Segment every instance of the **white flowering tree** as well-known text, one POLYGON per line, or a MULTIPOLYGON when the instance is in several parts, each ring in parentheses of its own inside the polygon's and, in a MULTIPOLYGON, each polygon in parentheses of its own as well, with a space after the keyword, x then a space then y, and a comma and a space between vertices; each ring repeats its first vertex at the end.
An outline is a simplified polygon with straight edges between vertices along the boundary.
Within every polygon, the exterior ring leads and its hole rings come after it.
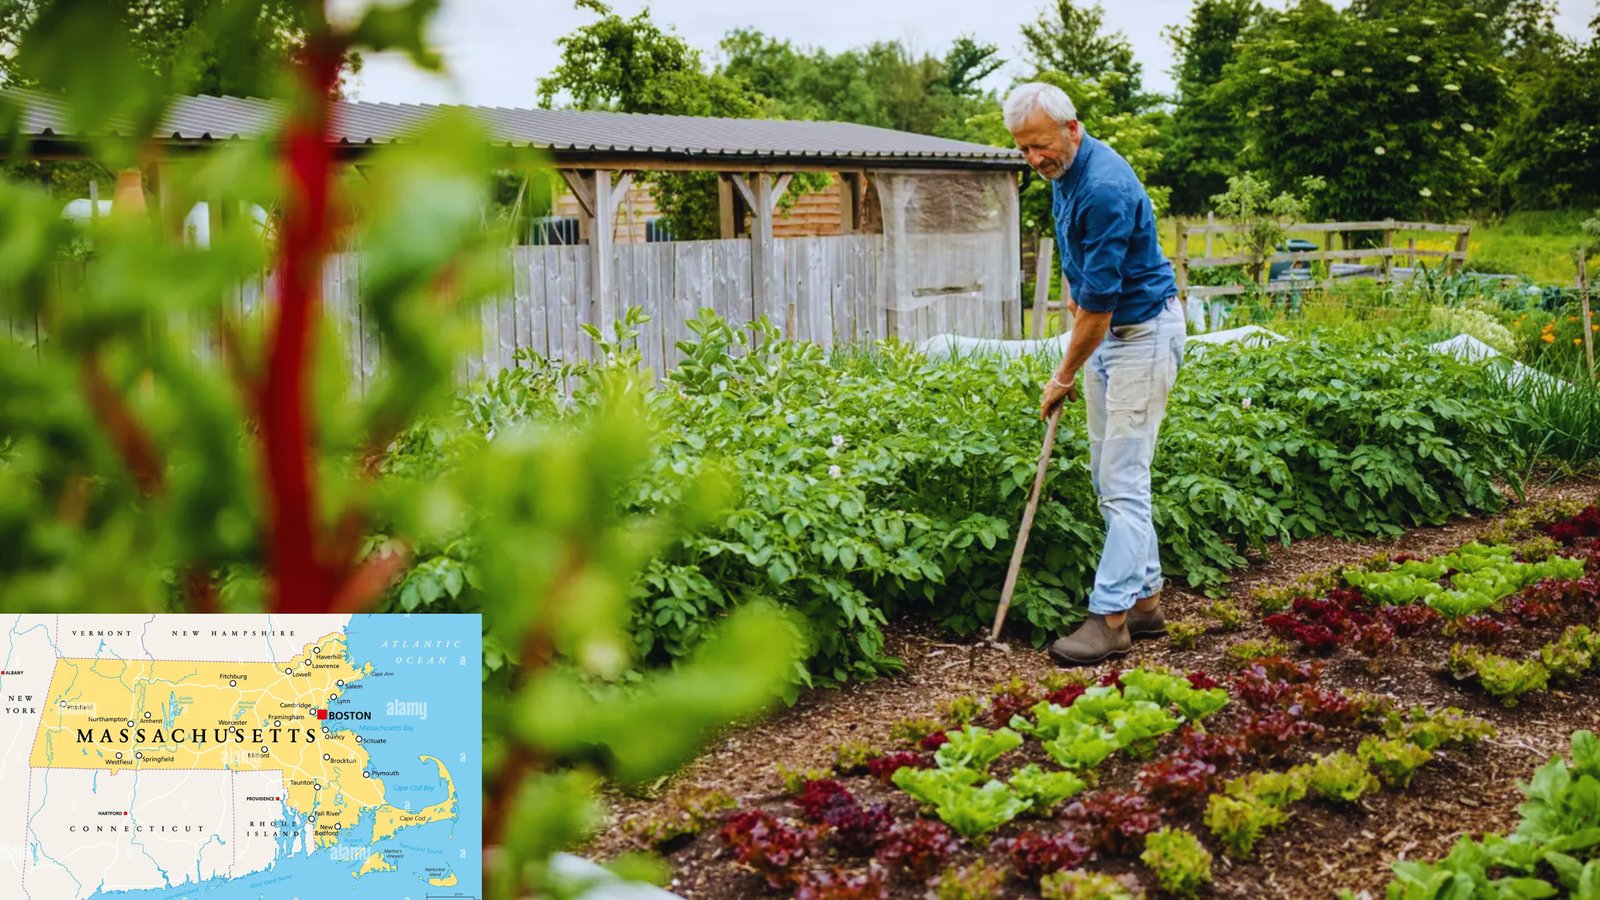
POLYGON ((1490 177, 1482 158, 1509 96, 1506 77, 1496 65, 1491 21, 1468 5, 1457 8, 1443 0, 1416 0, 1403 13, 1368 22, 1320 3, 1297 4, 1243 41, 1216 89, 1245 125, 1244 163, 1277 184, 1291 184, 1308 175, 1326 178, 1327 189, 1317 195, 1313 212, 1320 218, 1350 221, 1386 218, 1445 219, 1457 216, 1473 205, 1490 177))

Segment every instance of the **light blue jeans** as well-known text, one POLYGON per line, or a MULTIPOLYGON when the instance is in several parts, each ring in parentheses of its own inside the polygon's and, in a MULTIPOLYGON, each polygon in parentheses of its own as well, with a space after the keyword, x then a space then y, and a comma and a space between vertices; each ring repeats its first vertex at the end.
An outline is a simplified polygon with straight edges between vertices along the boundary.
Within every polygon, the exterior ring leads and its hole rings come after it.
POLYGON ((1158 316, 1140 324, 1113 327, 1084 367, 1083 387, 1087 408, 1091 479, 1106 527, 1106 539, 1088 604, 1090 613, 1109 614, 1125 611, 1162 588, 1162 574, 1159 547, 1152 516, 1151 466, 1159 430, 1183 357, 1187 329, 1179 301, 1172 297, 1158 316))

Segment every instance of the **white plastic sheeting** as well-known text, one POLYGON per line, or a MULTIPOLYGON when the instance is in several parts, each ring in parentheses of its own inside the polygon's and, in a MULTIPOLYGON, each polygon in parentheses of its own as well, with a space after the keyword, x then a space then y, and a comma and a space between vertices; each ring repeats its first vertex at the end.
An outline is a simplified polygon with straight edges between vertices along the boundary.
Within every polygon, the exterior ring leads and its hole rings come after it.
POLYGON ((653 885, 626 881, 603 867, 585 858, 559 852, 550 858, 551 875, 564 886, 576 892, 570 895, 576 900, 682 900, 678 896, 653 885))
POLYGON ((1003 336, 1006 319, 1020 309, 1021 259, 1017 183, 1011 173, 876 171, 874 177, 883 213, 885 263, 880 276, 880 295, 885 309, 902 318, 923 316, 944 326, 938 329, 974 336, 1003 336))

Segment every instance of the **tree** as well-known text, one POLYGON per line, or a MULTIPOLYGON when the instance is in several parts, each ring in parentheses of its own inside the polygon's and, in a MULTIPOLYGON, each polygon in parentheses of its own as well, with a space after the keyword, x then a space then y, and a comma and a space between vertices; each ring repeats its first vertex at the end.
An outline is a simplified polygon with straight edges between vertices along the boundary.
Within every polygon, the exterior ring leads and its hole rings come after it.
POLYGON ((719 44, 723 58, 718 70, 724 76, 742 81, 769 99, 768 113, 776 118, 839 121, 961 139, 972 138, 966 121, 985 110, 993 98, 984 93, 979 83, 1004 64, 996 47, 960 36, 942 58, 927 54, 917 57, 901 42, 879 42, 833 55, 821 49, 798 50, 790 42, 772 39, 755 30, 731 30, 719 44))
POLYGON ((1246 133, 1240 164, 1257 169, 1279 188, 1311 175, 1326 179, 1328 189, 1318 195, 1314 209, 1323 218, 1358 220, 1381 218, 1447 218, 1461 215, 1483 196, 1489 133, 1504 111, 1509 91, 1496 54, 1477 15, 1446 0, 1413 0, 1403 14, 1371 21, 1336 10, 1321 0, 1302 0, 1279 16, 1270 17, 1250 32, 1216 88, 1218 102, 1230 105, 1246 133))
MULTIPOLYGON (((265 83, 281 74, 283 63, 304 51, 306 29, 306 7, 296 0, 256 0, 247 3, 228 0, 115 0, 101 6, 127 38, 131 50, 144 70, 169 77, 175 92, 220 96, 263 96, 271 93, 265 83)), ((0 48, 11 49, 0 57, 0 70, 7 84, 22 83, 14 53, 28 28, 45 12, 63 0, 5 0, 0 3, 0 48)), ((351 49, 342 56, 341 71, 333 89, 335 97, 342 97, 348 76, 359 73, 362 63, 359 53, 351 49)))
MULTIPOLYGON (((699 52, 678 36, 655 25, 647 8, 629 20, 620 16, 599 0, 577 0, 576 7, 594 12, 599 19, 558 40, 562 58, 555 72, 539 81, 540 105, 549 109, 558 95, 565 95, 575 109, 670 115, 751 118, 760 117, 765 101, 745 83, 716 72, 705 72, 699 52)), ((673 234, 683 240, 712 239, 721 233, 715 173, 687 172, 651 174, 652 195, 673 234)))
POLYGON ((1273 197, 1269 184, 1251 172, 1228 178, 1226 191, 1211 198, 1217 213, 1243 230, 1226 235, 1225 241, 1234 249, 1252 257, 1247 269, 1253 281, 1263 282, 1269 268, 1267 263, 1275 248, 1287 235, 1286 226, 1304 221, 1314 194, 1326 186, 1320 178, 1308 177, 1302 181, 1303 195, 1297 196, 1285 191, 1273 197))
POLYGON ((1600 202, 1600 104, 1600 38, 1581 49, 1573 48, 1556 55, 1551 65, 1527 71, 1515 85, 1513 109, 1499 129, 1487 161, 1495 175, 1495 205, 1502 209, 1553 209, 1600 202))
POLYGON ((1117 112, 1141 112, 1152 106, 1158 98, 1144 93, 1142 87, 1142 66, 1135 61, 1131 44, 1122 32, 1105 33, 1104 7, 1098 2, 1080 6, 1080 0, 1055 0, 1055 5, 1042 10, 1034 23, 1021 26, 1027 61, 1038 72, 1059 72, 1078 82, 1093 81, 1105 87, 1117 112))
POLYGON ((1159 145, 1164 157, 1152 176, 1156 183, 1171 190, 1170 209, 1177 214, 1195 214, 1207 210, 1211 197, 1225 190, 1229 176, 1238 174, 1237 155, 1245 140, 1243 130, 1226 104, 1213 96, 1212 89, 1221 79, 1226 66, 1235 56, 1235 43, 1261 20, 1264 10, 1258 0, 1197 0, 1186 24, 1171 27, 1163 33, 1173 48, 1177 64, 1173 72, 1177 85, 1176 109, 1159 145))

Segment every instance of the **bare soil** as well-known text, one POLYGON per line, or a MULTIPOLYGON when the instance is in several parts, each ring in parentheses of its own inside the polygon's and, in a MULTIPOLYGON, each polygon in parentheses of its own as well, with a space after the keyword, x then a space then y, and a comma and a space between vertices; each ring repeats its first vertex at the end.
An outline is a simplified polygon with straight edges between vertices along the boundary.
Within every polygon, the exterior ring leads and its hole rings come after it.
MULTIPOLYGON (((1457 707, 1496 724, 1498 736, 1471 750, 1442 753, 1420 771, 1408 790, 1370 793, 1351 809, 1308 801, 1294 805, 1290 826, 1265 834, 1246 863, 1227 861, 1201 821, 1202 807, 1180 810, 1169 823, 1186 826, 1217 854, 1210 897, 1330 898, 1343 888, 1381 898, 1394 860, 1442 857, 1459 838, 1514 828, 1520 783, 1549 758, 1565 751, 1573 730, 1600 728, 1600 679, 1592 676, 1573 688, 1535 692, 1513 709, 1451 679, 1443 663, 1451 641, 1438 635, 1414 640, 1374 675, 1365 659, 1342 649, 1326 662, 1321 686, 1352 688, 1388 697, 1400 706, 1457 707)), ((613 794, 611 824, 584 851, 604 859, 630 848, 619 823, 625 817, 657 808, 691 787, 728 791, 744 805, 798 820, 801 811, 784 793, 775 767, 820 768, 833 764, 832 746, 860 739, 882 750, 901 749, 888 737, 893 723, 908 718, 939 718, 942 704, 958 696, 986 696, 992 686, 1017 676, 1032 682, 1057 669, 1045 653, 1012 634, 1009 652, 971 649, 976 637, 956 637, 924 622, 905 621, 888 629, 888 650, 906 662, 903 675, 839 689, 805 692, 794 706, 723 734, 698 757, 651 791, 654 800, 613 794)), ((1498 520, 1467 517, 1443 527, 1414 530, 1391 540, 1351 541, 1320 537, 1277 549, 1239 574, 1225 587, 1250 615, 1242 632, 1204 634, 1193 651, 1174 650, 1166 640, 1141 642, 1117 667, 1153 664, 1218 673, 1229 671, 1222 654, 1238 640, 1268 638, 1248 597, 1257 588, 1292 582, 1300 574, 1359 561, 1378 553, 1432 556, 1476 539, 1498 520)), ((670 890, 693 900, 788 896, 769 890, 760 878, 736 868, 712 829, 668 849, 674 877, 670 890)), ((1590 612, 1561 623, 1512 630, 1494 652, 1519 658, 1554 637, 1565 623, 1596 625, 1590 612)), ((915 814, 914 800, 863 775, 845 781, 863 802, 889 802, 902 822, 915 814)), ((1574 479, 1529 491, 1529 501, 1596 498, 1600 479, 1574 479)), ((1163 598, 1169 621, 1205 622, 1196 612, 1209 598, 1168 585, 1163 598)), ((1114 758, 1101 768, 1099 789, 1130 790, 1139 764, 1114 758)), ((1329 743, 1295 749, 1279 764, 1292 764, 1335 749, 1353 750, 1362 734, 1333 735, 1329 743)), ((1059 821, 1018 821, 1001 828, 994 837, 1063 830, 1059 821)), ((1147 892, 1156 893, 1150 873, 1131 860, 1095 860, 1090 869, 1141 873, 1147 892)), ((955 860, 963 864, 983 855, 993 867, 1012 868, 1001 852, 968 844, 955 860)), ((893 898, 930 897, 926 886, 892 882, 893 898)), ((1038 897, 1032 886, 1012 879, 998 897, 1038 897)), ((859 870, 865 863, 828 857, 828 862, 859 870)), ((1162 752, 1176 744, 1168 735, 1162 752)))

